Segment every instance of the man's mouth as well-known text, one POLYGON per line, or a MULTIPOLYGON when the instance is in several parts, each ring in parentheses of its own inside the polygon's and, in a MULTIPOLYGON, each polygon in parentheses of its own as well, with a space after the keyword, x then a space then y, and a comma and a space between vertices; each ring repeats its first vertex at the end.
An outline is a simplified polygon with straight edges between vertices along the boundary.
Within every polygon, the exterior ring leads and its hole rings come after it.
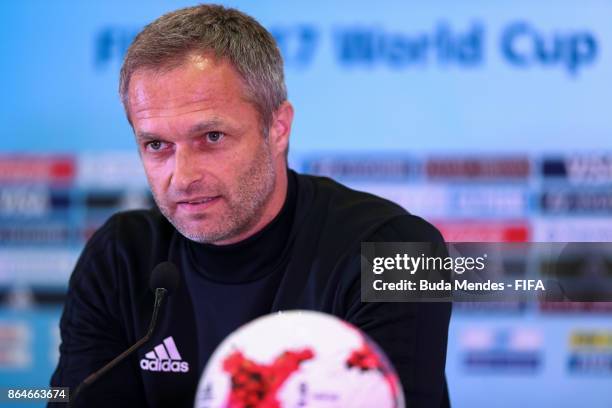
POLYGON ((182 200, 177 202, 177 206, 182 209, 189 211, 196 211, 204 209, 214 204, 219 200, 220 196, 214 196, 210 197, 199 197, 182 200))
POLYGON ((201 198, 189 200, 182 201, 179 203, 184 204, 200 204, 204 203, 209 202, 215 199, 217 197, 204 197, 206 198, 201 198))

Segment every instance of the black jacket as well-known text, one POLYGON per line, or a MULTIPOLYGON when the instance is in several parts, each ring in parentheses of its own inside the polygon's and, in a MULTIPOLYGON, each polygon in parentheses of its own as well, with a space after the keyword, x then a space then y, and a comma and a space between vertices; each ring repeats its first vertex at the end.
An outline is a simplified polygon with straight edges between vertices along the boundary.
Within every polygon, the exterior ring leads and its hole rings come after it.
MULTIPOLYGON (((68 294, 60 325, 61 333, 60 360, 51 380, 52 386, 68 386, 73 390, 88 375, 122 352, 145 334, 151 317, 153 295, 149 288, 150 271, 160 262, 170 260, 178 266, 183 282, 165 305, 153 338, 135 354, 80 395, 77 406, 153 406, 191 407, 203 364, 210 356, 202 356, 203 331, 196 329, 198 318, 202 318, 194 308, 193 294, 184 277, 197 269, 191 258, 185 255, 188 243, 157 210, 122 212, 112 217, 89 241, 71 277, 68 294), (186 366, 167 372, 143 369, 141 359, 170 336, 186 366)), ((375 340, 389 356, 400 376, 408 407, 443 407, 449 405, 444 372, 451 305, 447 303, 362 303, 360 293, 360 241, 399 241, 442 242, 442 237, 433 226, 390 202, 369 194, 353 191, 327 178, 298 175, 290 172, 295 181, 297 198, 293 221, 283 254, 275 267, 279 278, 265 288, 266 310, 259 310, 252 317, 281 310, 306 309, 333 314, 359 327, 375 340)), ((225 325, 222 300, 215 299, 218 312, 204 317, 207 321, 225 325)), ((227 335, 245 320, 222 328, 227 335)), ((226 299, 236 307, 242 307, 241 299, 226 299)), ((206 341, 215 345, 224 339, 220 336, 206 341)))

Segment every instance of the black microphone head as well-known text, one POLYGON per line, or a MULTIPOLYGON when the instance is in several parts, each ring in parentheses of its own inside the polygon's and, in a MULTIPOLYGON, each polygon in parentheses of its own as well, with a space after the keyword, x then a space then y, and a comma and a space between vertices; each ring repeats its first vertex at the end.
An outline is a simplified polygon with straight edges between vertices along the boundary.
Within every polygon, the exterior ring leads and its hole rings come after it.
POLYGON ((167 296, 171 295, 178 286, 179 282, 179 273, 177 267, 171 262, 166 261, 156 265, 151 274, 150 283, 150 287, 153 292, 158 288, 164 288, 168 291, 167 296))

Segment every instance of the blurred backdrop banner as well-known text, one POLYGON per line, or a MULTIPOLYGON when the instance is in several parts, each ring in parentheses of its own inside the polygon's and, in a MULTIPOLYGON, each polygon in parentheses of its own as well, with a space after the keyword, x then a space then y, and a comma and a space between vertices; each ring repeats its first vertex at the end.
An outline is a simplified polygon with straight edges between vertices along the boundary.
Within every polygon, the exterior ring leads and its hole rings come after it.
MULTIPOLYGON (((352 187, 387 197, 435 224, 448 242, 612 242, 612 99, 612 1, 489 1, 375 2, 362 0, 329 2, 236 1, 223 3, 251 14, 273 33, 284 57, 289 98, 296 108, 289 164, 298 171, 329 176, 352 187)), ((184 1, 26 1, 0 3, 1 90, 0 125, 4 136, 0 151, 0 386, 46 386, 58 357, 59 331, 57 326, 71 270, 86 240, 113 212, 152 205, 132 134, 118 96, 118 74, 122 58, 134 35, 146 24, 166 12, 195 3, 184 1)), ((452 317, 447 360, 447 374, 453 406, 612 407, 612 303, 457 303, 452 317)))

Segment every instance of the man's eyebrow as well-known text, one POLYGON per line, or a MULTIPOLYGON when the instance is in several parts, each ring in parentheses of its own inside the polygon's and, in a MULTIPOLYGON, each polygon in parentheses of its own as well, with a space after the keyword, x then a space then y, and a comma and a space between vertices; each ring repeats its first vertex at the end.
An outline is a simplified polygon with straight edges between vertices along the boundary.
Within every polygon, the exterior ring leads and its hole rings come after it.
MULTIPOLYGON (((210 119, 196 124, 192 126, 189 130, 189 134, 199 133, 203 133, 218 130, 222 128, 233 130, 235 130, 233 126, 231 126, 227 123, 219 119, 210 119)), ((139 141, 162 140, 165 138, 154 133, 146 132, 139 132, 135 133, 136 137, 139 141)))
POLYGON ((201 133, 210 131, 219 130, 219 127, 228 127, 228 124, 219 119, 215 118, 201 122, 196 124, 190 128, 190 134, 197 133, 201 133))
POLYGON ((161 139, 159 138, 161 137, 157 135, 152 133, 146 132, 138 132, 140 133, 135 133, 136 138, 140 141, 157 140, 161 139))

